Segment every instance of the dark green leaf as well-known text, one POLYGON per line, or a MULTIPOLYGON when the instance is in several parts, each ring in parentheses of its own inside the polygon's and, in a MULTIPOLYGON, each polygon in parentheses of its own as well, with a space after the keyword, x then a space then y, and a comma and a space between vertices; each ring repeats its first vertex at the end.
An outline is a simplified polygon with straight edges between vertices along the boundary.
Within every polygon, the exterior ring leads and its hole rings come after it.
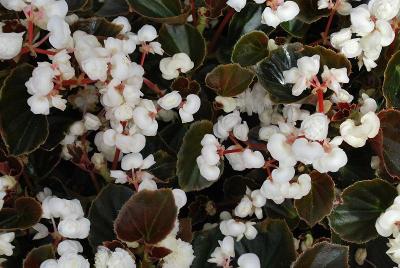
POLYGON ((327 174, 321 174, 315 171, 310 174, 312 181, 312 187, 310 193, 302 198, 295 201, 295 206, 299 214, 299 216, 311 226, 313 226, 320 221, 326 216, 329 215, 333 207, 334 197, 334 183, 331 177, 327 174))
POLYGON ((299 20, 295 18, 295 19, 281 23, 280 26, 288 33, 292 36, 298 38, 303 38, 307 32, 310 27, 310 25, 299 20))
POLYGON ((176 171, 176 159, 166 152, 161 150, 160 150, 153 154, 156 163, 148 169, 148 173, 149 172, 158 178, 164 181, 168 181, 174 177, 175 177, 176 171))
POLYGON ((105 187, 101 191, 93 202, 90 208, 88 218, 91 223, 90 233, 88 238, 93 249, 95 249, 105 241, 111 241, 116 239, 113 229, 113 224, 115 219, 116 219, 120 209, 133 194, 133 190, 127 187, 120 185, 110 184, 105 187))
POLYGON ((400 90, 399 86, 400 82, 400 50, 398 52, 394 54, 387 64, 384 76, 383 88, 382 88, 386 101, 386 108, 400 108, 400 90))
POLYGON ((174 197, 170 189, 161 189, 156 191, 143 190, 133 195, 124 205, 119 213, 114 225, 115 232, 118 238, 124 241, 131 242, 141 240, 148 244, 156 244, 165 238, 173 229, 177 215, 177 209, 174 197))
POLYGON ((68 11, 71 12, 78 11, 87 4, 89 0, 66 0, 66 1, 68 5, 68 11))
POLYGON ((348 268, 348 252, 349 250, 347 246, 338 245, 325 242, 321 242, 316 244, 311 248, 306 250, 297 260, 294 264, 293 268, 340 268, 348 268))
POLYGON ((268 218, 275 219, 281 219, 285 220, 291 230, 297 227, 300 221, 300 219, 296 209, 295 208, 292 200, 287 199, 281 204, 277 204, 273 201, 271 200, 267 200, 266 204, 263 209, 263 210, 268 218))
POLYGON ((298 19, 309 24, 318 20, 323 17, 329 16, 328 15, 330 10, 326 9, 318 9, 318 0, 294 0, 298 5, 300 9, 300 13, 296 16, 296 19, 298 19))
POLYGON ((239 64, 228 64, 224 65, 220 65, 215 68, 209 73, 207 75, 205 81, 207 86, 215 91, 218 95, 222 96, 227 97, 235 96, 245 91, 249 87, 252 82, 254 78, 254 73, 246 68, 242 68, 239 64))
POLYGON ((27 165, 26 165, 29 175, 33 176, 39 179, 43 178, 49 175, 57 165, 61 158, 61 152, 62 146, 59 146, 50 152, 40 148, 29 155, 27 165))
POLYGON ((31 250, 26 257, 23 263, 23 268, 40 268, 41 263, 49 259, 54 259, 55 257, 55 252, 52 244, 47 244, 31 250))
POLYGON ((3 208, 0 212, 0 231, 7 231, 24 230, 29 228, 38 223, 42 215, 42 209, 40 204, 34 198, 28 197, 21 197, 16 200, 15 204, 15 208, 3 208))
POLYGON ((159 39, 158 39, 166 53, 171 55, 182 52, 187 54, 194 63, 195 66, 194 69, 197 69, 203 62, 206 52, 205 40, 200 33, 196 28, 189 24, 179 25, 172 25, 164 24, 159 32, 159 39))
POLYGON ((199 169, 197 165, 196 159, 201 153, 202 146, 200 143, 206 133, 207 134, 212 133, 213 124, 210 121, 204 120, 198 121, 192 124, 190 128, 186 133, 184 137, 183 142, 178 154, 177 159, 177 174, 179 182, 180 187, 185 191, 198 191, 202 189, 206 188, 212 185, 216 181, 209 181, 202 177, 199 169))
POLYGON ((72 31, 81 30, 89 34, 96 35, 94 36, 109 37, 114 37, 118 35, 122 29, 121 25, 114 24, 108 21, 104 18, 100 18, 92 17, 94 18, 82 19, 75 23, 71 26, 72 30, 72 31))
POLYGON ((125 15, 129 13, 129 6, 126 0, 105 0, 103 4, 99 10, 97 10, 96 14, 97 16, 110 17, 122 15, 125 15))
POLYGON ((375 228, 375 223, 378 217, 392 204, 394 199, 397 195, 396 189, 387 182, 380 179, 371 180, 361 181, 354 184, 345 189, 342 194, 342 198, 343 202, 335 208, 329 217, 330 227, 337 233, 341 239, 352 242, 359 243, 364 243, 379 236, 375 228))
POLYGON ((313 47, 305 46, 299 43, 294 43, 282 46, 270 52, 270 56, 258 64, 256 69, 256 73, 259 81, 263 86, 271 95, 272 100, 278 103, 291 103, 300 101, 306 98, 311 92, 309 89, 299 96, 292 95, 292 90, 293 84, 285 83, 284 79, 283 72, 297 66, 297 60, 302 57, 307 56, 320 55, 320 65, 321 71, 324 65, 326 65, 330 68, 340 68, 347 67, 349 74, 351 70, 351 63, 341 54, 336 53, 329 49, 324 48, 320 46, 313 47))
POLYGON ((400 177, 400 156, 399 152, 400 144, 400 129, 398 125, 400 118, 400 112, 397 110, 388 109, 390 110, 384 110, 379 113, 381 131, 375 139, 376 143, 376 149, 386 170, 390 176, 395 177, 400 177))
POLYGON ((269 52, 268 47, 268 39, 267 35, 263 32, 259 31, 254 31, 241 37, 236 44, 233 51, 232 56, 232 62, 237 63, 244 67, 254 65, 268 56, 269 52))
POLYGON ((141 0, 127 0, 133 10, 142 16, 154 21, 162 23, 179 24, 185 23, 190 9, 188 8, 182 11, 181 1, 177 0, 149 0, 145 1, 141 0))
POLYGON ((30 97, 25 86, 25 82, 30 78, 33 70, 32 66, 23 63, 12 71, 5 81, 0 93, 0 117, 1 133, 10 153, 13 155, 19 155, 29 153, 37 149, 40 145, 44 143, 48 135, 48 124, 45 115, 36 115, 31 112, 26 100, 30 97))

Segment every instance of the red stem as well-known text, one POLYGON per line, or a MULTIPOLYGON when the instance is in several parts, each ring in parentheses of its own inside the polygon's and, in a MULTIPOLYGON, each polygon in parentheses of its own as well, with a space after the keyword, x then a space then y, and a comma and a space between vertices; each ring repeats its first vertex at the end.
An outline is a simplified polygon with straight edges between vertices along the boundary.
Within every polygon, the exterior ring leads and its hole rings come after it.
POLYGON ((51 34, 48 34, 45 36, 40 40, 34 44, 35 47, 39 47, 41 45, 46 41, 47 41, 50 35, 51 34))
POLYGON ((147 55, 147 52, 142 52, 140 63, 141 66, 143 66, 147 55))
POLYGON ((62 81, 62 85, 64 86, 77 85, 83 85, 96 83, 97 82, 88 78, 86 78, 81 80, 77 79, 78 80, 74 79, 66 80, 62 81))
POLYGON ((318 110, 320 113, 324 113, 324 97, 322 89, 318 89, 317 91, 318 99, 318 110))
POLYGON ((226 25, 227 25, 231 18, 235 13, 235 11, 231 8, 229 8, 224 18, 218 27, 210 44, 209 45, 209 51, 212 52, 213 52, 216 44, 226 25))
POLYGON ((331 26, 333 19, 334 16, 336 12, 335 6, 331 11, 329 16, 327 24, 325 28, 325 30, 323 34, 323 44, 326 44, 327 43, 327 39, 329 32, 329 30, 331 26))
POLYGON ((193 20, 193 25, 197 25, 196 22, 196 15, 195 4, 195 0, 192 0, 190 1, 191 5, 191 13, 193 20))
MULTIPOLYGON (((121 152, 119 148, 116 147, 116 148, 113 160, 112 166, 112 170, 116 170, 118 163, 119 157, 121 152)), ((125 134, 125 128, 127 124, 127 122, 121 122, 124 132, 123 130, 123 134, 125 134)))
POLYGON ((56 52, 42 49, 38 48, 34 48, 34 51, 39 54, 43 54, 53 56, 57 54, 56 52))
POLYGON ((29 45, 32 45, 34 32, 34 25, 32 20, 30 19, 32 18, 28 18, 28 41, 29 45))
POLYGON ((148 87, 156 93, 157 95, 161 96, 165 95, 164 94, 157 85, 152 82, 146 78, 142 78, 145 80, 143 80, 147 87, 148 87))
POLYGON ((223 153, 224 155, 234 153, 243 152, 243 149, 241 148, 236 148, 238 149, 224 150, 223 153))

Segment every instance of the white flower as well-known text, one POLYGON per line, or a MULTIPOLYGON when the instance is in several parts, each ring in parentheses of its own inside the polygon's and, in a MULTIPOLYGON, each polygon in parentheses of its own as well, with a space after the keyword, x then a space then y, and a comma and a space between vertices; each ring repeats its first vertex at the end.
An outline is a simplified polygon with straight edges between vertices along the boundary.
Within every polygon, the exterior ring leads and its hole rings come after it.
POLYGON ((362 49, 359 38, 355 38, 345 41, 341 46, 341 52, 348 58, 353 58, 357 57, 362 53, 362 49))
POLYGON ((293 83, 292 94, 295 96, 299 96, 305 90, 309 87, 310 80, 318 73, 320 65, 320 55, 315 55, 311 57, 306 56, 297 60, 297 66, 299 67, 294 67, 289 70, 283 72, 284 79, 286 83, 293 83))
POLYGON ((73 46, 73 40, 71 36, 71 32, 69 26, 64 20, 64 19, 57 16, 54 16, 49 19, 47 26, 47 30, 50 32, 49 41, 52 46, 57 49, 68 48, 73 46))
POLYGON ((64 219, 77 219, 83 217, 84 215, 82 207, 78 199, 70 200, 63 199, 53 196, 49 196, 42 201, 42 205, 43 213, 42 217, 45 218, 50 219, 51 217, 56 218, 60 217, 64 219))
POLYGON ((116 24, 123 27, 120 33, 122 33, 123 34, 131 31, 131 26, 128 19, 126 17, 122 16, 119 16, 113 20, 112 23, 116 24))
POLYGON ((44 225, 40 223, 38 223, 31 227, 33 228, 33 229, 37 231, 37 232, 32 239, 34 240, 38 240, 47 237, 49 233, 48 228, 44 225))
POLYGON ((307 139, 320 141, 325 139, 327 137, 329 126, 329 120, 327 116, 325 114, 321 113, 314 113, 303 120, 301 124, 301 129, 307 139))
POLYGON ((185 73, 189 72, 194 66, 194 62, 192 62, 189 56, 185 53, 178 53, 176 54, 175 54, 171 57, 163 58, 160 62, 159 67, 162 73, 162 77, 167 80, 170 80, 178 77, 180 72, 185 73))
POLYGON ((0 234, 0 255, 11 256, 13 253, 14 246, 10 243, 14 240, 15 236, 15 233, 13 232, 8 232, 10 233, 6 233, 0 234))
POLYGON ((135 261, 129 253, 125 250, 120 248, 116 248, 114 252, 111 253, 107 262, 107 267, 110 268, 136 268, 136 265, 135 261))
POLYGON ((81 244, 77 241, 71 240, 65 240, 61 242, 60 242, 57 247, 57 252, 60 256, 65 254, 68 253, 75 253, 75 254, 83 252, 83 248, 81 244))
POLYGON ((24 33, 2 33, 0 30, 0 60, 8 60, 13 58, 18 55, 22 47, 24 33))
POLYGON ((340 89, 341 89, 341 87, 340 83, 347 83, 349 82, 349 78, 347 75, 347 68, 342 68, 338 69, 334 68, 328 68, 325 64, 324 66, 324 70, 322 74, 321 75, 322 79, 327 83, 328 88, 336 92, 340 89))
MULTIPOLYGON (((389 243, 386 245, 390 248, 386 251, 386 253, 395 263, 400 264, 400 235, 398 234, 397 234, 394 239, 389 239, 389 243)), ((366 256, 366 251, 365 254, 366 256)))
POLYGON ((95 115, 90 113, 86 113, 84 116, 84 125, 85 129, 90 130, 94 130, 94 131, 99 129, 101 125, 101 122, 99 118, 95 115))
POLYGON ((350 17, 352 26, 351 25, 352 30, 360 36, 364 36, 373 31, 375 26, 374 23, 371 18, 371 15, 366 4, 362 4, 352 9, 350 13, 350 17))
POLYGON ((127 182, 128 176, 124 171, 118 170, 110 170, 110 177, 115 178, 115 183, 118 183, 123 184, 127 182))
POLYGON ((58 264, 57 260, 53 259, 48 259, 46 260, 40 264, 40 268, 58 268, 58 264))
POLYGON ((173 189, 172 192, 174 196, 176 206, 180 209, 185 206, 185 205, 187 202, 187 198, 186 194, 183 190, 179 189, 173 189))
POLYGON ((121 168, 126 171, 134 169, 146 169, 153 165, 155 163, 153 155, 150 154, 149 156, 144 159, 143 160, 143 156, 139 153, 133 153, 125 155, 122 159, 121 164, 121 168))
POLYGON ((88 268, 91 266, 90 265, 87 259, 86 259, 82 256, 75 253, 64 253, 58 260, 58 264, 57 268, 88 268))
POLYGON ((108 64, 108 60, 104 58, 96 57, 92 57, 82 61, 81 64, 82 69, 88 76, 91 80, 99 80, 104 82, 107 78, 108 64))
POLYGON ((338 32, 332 33, 330 37, 330 42, 333 47, 337 49, 339 49, 341 48, 343 43, 351 39, 352 33, 350 26, 349 28, 343 28, 338 32))
POLYGON ((242 222, 235 221, 234 219, 228 219, 230 220, 225 220, 220 223, 220 230, 223 235, 228 236, 236 237, 238 242, 240 240, 241 240, 244 235, 244 234, 246 231, 246 224, 242 222))
POLYGON ((242 153, 242 157, 244 164, 247 168, 260 168, 264 166, 265 162, 263 155, 258 151, 253 151, 249 149, 245 149, 242 153))
POLYGON ((393 234, 397 235, 399 232, 398 226, 395 224, 400 221, 400 197, 398 196, 397 196, 394 201, 392 205, 388 208, 387 208, 385 212, 380 215, 376 221, 375 226, 377 231, 379 235, 386 237, 388 237, 393 234))
POLYGON ((280 166, 280 167, 273 170, 271 174, 271 176, 274 182, 281 183, 288 182, 293 179, 293 178, 295 174, 295 170, 293 167, 289 166, 280 166))
POLYGON ((82 239, 86 238, 89 234, 90 228, 90 222, 89 220, 85 218, 77 219, 78 220, 72 219, 68 219, 68 218, 60 221, 58 225, 58 230, 61 235, 67 238, 78 239, 82 239))
POLYGON ((280 162, 280 164, 291 166, 294 166, 297 162, 294 157, 293 154, 291 146, 288 142, 287 144, 287 137, 280 133, 274 133, 269 139, 267 144, 267 148, 270 153, 272 157, 280 162))
POLYGON ((26 7, 27 4, 22 0, 0 0, 0 4, 5 8, 9 10, 20 11, 22 11, 24 7, 26 7))
POLYGON ((375 16, 377 20, 384 20, 388 21, 392 19, 398 14, 400 7, 400 1, 398 0, 372 0, 368 2, 368 7, 371 13, 375 16))
POLYGON ((233 131, 234 136, 239 140, 243 141, 247 141, 248 140, 248 136, 249 130, 248 126, 246 122, 242 122, 242 124, 234 126, 233 131))
POLYGON ((219 177, 220 173, 220 169, 215 165, 208 165, 206 162, 206 161, 202 155, 201 155, 196 158, 196 162, 200 171, 200 173, 206 180, 211 181, 216 181, 219 177))
POLYGON ((340 133, 346 143, 356 148, 364 146, 368 138, 373 138, 379 133, 380 123, 379 119, 374 112, 369 112, 362 116, 360 121, 360 125, 356 126, 354 120, 350 119, 345 120, 340 126, 340 133))
POLYGON ((186 97, 186 101, 183 103, 182 108, 179 109, 179 114, 183 123, 185 123, 190 122, 194 120, 193 115, 194 114, 199 110, 201 105, 201 101, 199 97, 195 94, 191 94, 186 97))
POLYGON ((148 42, 152 41, 157 38, 158 35, 156 30, 154 27, 154 26, 146 24, 147 25, 142 26, 137 33, 138 37, 138 40, 142 42, 148 42))
POLYGON ((348 159, 346 154, 342 149, 338 147, 332 146, 334 148, 331 148, 328 152, 324 152, 322 156, 318 159, 313 162, 313 168, 317 170, 318 172, 323 173, 332 172, 336 172, 341 168, 347 164, 348 159))
POLYGON ((161 107, 162 108, 166 110, 170 110, 179 106, 182 100, 182 98, 178 91, 173 91, 169 93, 160 98, 157 102, 161 107))
POLYGON ((220 246, 215 248, 210 257, 212 257, 207 261, 210 263, 214 263, 218 266, 224 266, 225 263, 229 263, 230 259, 234 257, 235 257, 234 245, 234 241, 232 237, 231 236, 227 236, 221 241, 220 239, 218 242, 220 246))
POLYGON ((230 113, 235 110, 238 104, 236 98, 230 97, 228 97, 216 96, 215 100, 218 104, 222 105, 223 112, 230 113))
POLYGON ((226 3, 226 4, 234 9, 235 9, 236 12, 240 12, 242 8, 243 9, 244 8, 246 4, 246 0, 228 0, 226 3))
POLYGON ((370 98, 367 94, 363 93, 362 96, 362 98, 360 102, 362 103, 361 108, 360 106, 360 111, 363 115, 369 112, 374 112, 376 111, 378 107, 376 101, 372 98, 370 98))
POLYGON ((80 136, 84 134, 85 132, 85 126, 83 122, 81 121, 76 121, 70 126, 69 130, 70 134, 76 136, 80 136))
MULTIPOLYGON (((277 6, 277 7, 273 9, 269 7, 265 8, 262 14, 262 23, 275 28, 282 22, 290 21, 291 20, 295 18, 298 14, 300 10, 299 7, 296 2, 292 1, 282 1, 282 3, 277 6)), ((278 2, 280 1, 275 1, 278 2)))
POLYGON ((241 200, 237 206, 235 208, 234 213, 237 217, 244 218, 252 214, 252 210, 253 206, 252 202, 248 196, 246 194, 241 200))
POLYGON ((238 260, 238 263, 239 267, 237 268, 260 268, 261 266, 260 261, 257 255, 253 253, 247 253, 242 255, 241 255, 238 260))
POLYGON ((190 268, 191 265, 195 257, 192 245, 186 242, 176 238, 172 236, 167 236, 164 240, 159 243, 159 247, 160 246, 170 249, 172 252, 163 258, 163 268, 190 268))

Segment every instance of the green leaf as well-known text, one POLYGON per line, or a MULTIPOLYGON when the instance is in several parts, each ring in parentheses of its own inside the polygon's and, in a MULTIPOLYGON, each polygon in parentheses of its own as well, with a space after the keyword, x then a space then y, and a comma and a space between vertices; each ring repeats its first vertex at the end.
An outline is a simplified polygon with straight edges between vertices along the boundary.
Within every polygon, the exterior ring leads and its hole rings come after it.
POLYGON ((375 223, 378 217, 392 204, 394 199, 397 195, 397 192, 395 188, 387 182, 380 179, 361 181, 350 186, 344 190, 341 197, 343 202, 335 208, 329 217, 330 227, 337 233, 341 239, 351 242, 358 243, 364 243, 379 236, 375 228, 375 223))
POLYGON ((329 14, 329 10, 327 9, 318 9, 318 0, 294 0, 298 5, 300 9, 300 13, 296 16, 296 19, 298 19, 309 24, 318 20, 323 17, 327 17, 329 14))
POLYGON ((179 77, 175 79, 171 85, 171 89, 174 90, 179 91, 179 92, 182 97, 185 97, 190 94, 194 94, 198 95, 201 89, 201 87, 199 83, 195 80, 191 80, 190 78, 182 77, 184 76, 179 76, 179 77))
POLYGON ((159 36, 158 41, 162 44, 162 48, 166 51, 165 52, 171 55, 182 52, 187 54, 194 63, 195 66, 193 70, 197 69, 203 62, 206 54, 206 48, 205 41, 200 32, 196 28, 189 24, 179 25, 172 25, 164 24, 161 28, 159 32, 159 36))
POLYGON ((1 90, 0 101, 0 118, 1 132, 3 139, 7 146, 10 154, 15 155, 27 154, 37 149, 40 145, 44 143, 48 135, 48 124, 45 115, 36 115, 31 112, 26 100, 30 97, 25 86, 25 82, 30 78, 33 70, 32 66, 26 64, 22 64, 15 68, 6 79, 1 90))
POLYGON ((27 229, 31 227, 40 221, 42 215, 42 211, 41 204, 33 198, 29 197, 21 197, 16 200, 15 204, 15 208, 3 208, 0 212, 0 231, 8 231, 23 230, 27 229))
POLYGON ((89 234, 88 239, 93 249, 96 250, 99 245, 106 241, 111 241, 117 238, 116 237, 113 231, 113 224, 121 208, 126 202, 134 193, 130 188, 121 185, 109 184, 103 188, 91 205, 89 212, 88 217, 91 223, 90 233, 89 234))
POLYGON ((155 176, 156 177, 164 181, 168 181, 173 178, 175 177, 176 171, 176 159, 172 156, 166 152, 162 150, 160 150, 153 154, 156 163, 147 170, 149 172, 155 176))
POLYGON ((268 36, 264 32, 258 31, 254 31, 241 37, 238 41, 234 47, 232 55, 232 62, 237 63, 244 67, 254 65, 269 55, 268 44, 268 36))
POLYGON ((393 55, 387 64, 386 69, 384 75, 384 80, 382 89, 386 102, 386 107, 389 108, 394 108, 392 107, 399 108, 400 106, 400 90, 399 86, 400 82, 400 51, 399 51, 393 55))
POLYGON ((117 234, 118 239, 129 242, 141 240, 145 243, 150 244, 156 244, 165 238, 173 229, 177 215, 177 209, 174 197, 170 189, 162 189, 154 191, 143 190, 133 195, 124 205, 119 213, 114 226, 115 233, 117 234))
POLYGON ((296 259, 296 254, 293 241, 293 236, 284 220, 267 219, 267 220, 257 225, 257 228, 259 232, 255 239, 251 240, 244 238, 239 242, 235 243, 235 247, 236 257, 248 252, 255 253, 259 258, 261 263, 261 267, 285 268, 290 267, 291 263, 296 259))
POLYGON ((104 0, 103 4, 99 10, 97 10, 96 15, 102 17, 111 17, 116 16, 125 15, 129 13, 129 6, 126 0, 104 0))
POLYGON ((35 177, 39 179, 46 177, 51 173, 61 160, 61 151, 62 147, 61 145, 51 151, 47 151, 40 148, 32 153, 28 157, 28 161, 26 165, 27 170, 28 174, 35 177))
POLYGON ((400 118, 400 111, 396 110, 388 109, 390 110, 384 110, 379 113, 378 116, 380 120, 380 126, 381 130, 377 137, 375 138, 376 144, 375 148, 386 170, 390 176, 395 177, 400 177, 400 157, 399 153, 400 143, 400 129, 398 125, 400 118))
MULTIPOLYGON (((210 121, 204 120, 198 121, 192 124, 190 128, 186 133, 183 139, 182 145, 177 156, 177 173, 179 184, 182 190, 187 192, 192 191, 198 191, 208 187, 212 185, 216 181, 209 181, 202 177, 199 169, 197 165, 196 159, 201 153, 202 145, 200 143, 206 133, 207 134, 212 133, 213 124, 210 121)), ((220 166, 221 173, 222 175, 222 169, 220 166)))
POLYGON ((299 38, 303 38, 306 34, 308 30, 310 27, 310 25, 306 23, 295 18, 289 21, 283 22, 280 25, 287 33, 294 37, 299 38))
POLYGON ((329 215, 333 207, 334 197, 334 183, 331 177, 327 173, 321 174, 315 171, 310 174, 312 181, 312 187, 310 193, 302 198, 295 201, 295 206, 301 218, 306 221, 308 225, 313 226, 324 218, 325 216, 329 215))
POLYGON ((55 252, 52 244, 47 244, 41 246, 37 248, 32 249, 28 254, 24 260, 23 264, 23 268, 40 268, 41 263, 49 259, 54 259, 55 257, 55 252))
MULTIPOLYGON (((239 241, 235 242, 235 252, 236 258, 245 253, 254 253, 259 257, 262 267, 287 268, 296 258, 296 254, 293 241, 293 236, 286 224, 283 220, 273 220, 269 219, 261 223, 257 224, 258 235, 255 239, 251 240, 243 238, 239 241)), ((215 264, 208 263, 207 260, 218 245, 219 247, 218 240, 223 240, 224 236, 220 232, 218 227, 213 229, 196 233, 192 243, 194 251, 195 258, 192 264, 191 268, 212 268, 216 267, 215 264)))
POLYGON ((246 68, 242 68, 239 64, 226 64, 224 65, 220 65, 215 68, 209 73, 207 75, 205 81, 207 86, 215 91, 219 96, 230 97, 235 96, 245 91, 249 87, 252 82, 254 78, 254 73, 246 68))
POLYGON ((177 24, 182 24, 186 22, 186 19, 190 11, 189 7, 182 11, 181 1, 177 0, 149 0, 145 1, 141 0, 127 0, 133 10, 140 15, 156 22, 164 23, 177 24))
POLYGON ((316 244, 311 248, 302 253, 299 257, 294 264, 293 268, 340 268, 348 268, 348 252, 349 250, 347 246, 338 245, 329 243, 324 241, 316 244))
POLYGON ((87 4, 89 0, 66 0, 66 1, 68 5, 68 11, 71 12, 78 11, 87 4))
POLYGON ((287 199, 281 204, 276 204, 275 202, 271 200, 267 200, 266 205, 262 208, 265 213, 266 217, 273 219, 280 219, 285 220, 291 230, 295 229, 298 225, 300 221, 300 219, 298 213, 293 204, 292 200, 287 199))
POLYGON ((270 52, 269 57, 257 64, 256 73, 259 81, 267 91, 271 94, 271 98, 274 102, 281 103, 287 103, 300 102, 310 95, 311 91, 309 90, 304 91, 300 96, 296 96, 292 95, 292 90, 293 84, 285 83, 284 79, 283 72, 297 66, 297 60, 302 57, 307 56, 320 55, 320 72, 325 64, 330 68, 341 68, 346 67, 349 74, 351 70, 351 63, 341 54, 335 53, 334 51, 318 46, 315 47, 305 46, 300 43, 292 43, 280 47, 270 52))
POLYGON ((110 22, 104 18, 100 18, 92 17, 93 18, 84 19, 80 20, 72 25, 71 24, 72 31, 80 30, 92 35, 104 37, 114 37, 118 35, 122 29, 122 26, 110 22))
POLYGON ((224 180, 223 189, 226 198, 231 199, 238 199, 240 200, 246 193, 246 189, 247 187, 252 190, 258 189, 257 188, 257 184, 253 179, 243 176, 238 175, 234 175, 234 176, 228 178, 224 180))

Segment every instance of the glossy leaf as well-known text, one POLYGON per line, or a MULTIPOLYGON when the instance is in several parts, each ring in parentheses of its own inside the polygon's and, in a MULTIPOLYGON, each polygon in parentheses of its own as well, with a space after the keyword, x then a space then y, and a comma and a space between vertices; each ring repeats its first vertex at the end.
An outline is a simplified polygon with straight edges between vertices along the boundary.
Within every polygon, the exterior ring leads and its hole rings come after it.
POLYGON ((349 267, 348 264, 348 252, 349 250, 347 246, 338 245, 326 242, 322 242, 315 244, 312 248, 308 249, 300 255, 296 262, 294 264, 293 268, 305 268, 303 267, 312 268, 339 268, 337 267, 345 268, 349 267))
POLYGON ((140 15, 156 22, 164 23, 177 24, 181 24, 185 23, 187 17, 190 9, 186 8, 182 13, 182 8, 180 0, 150 0, 146 1, 138 0, 127 0, 133 10, 140 15))
POLYGON ((29 228, 38 223, 42 215, 42 211, 41 204, 33 198, 29 197, 21 197, 16 200, 15 204, 15 208, 3 208, 0 212, 0 231, 7 231, 24 230, 29 228))
POLYGON ((188 78, 181 76, 177 78, 176 78, 171 85, 171 89, 174 90, 179 91, 180 95, 183 97, 185 97, 190 94, 194 94, 198 95, 201 89, 200 85, 196 80, 192 80, 188 78))
POLYGON ((113 224, 118 215, 119 211, 126 202, 134 193, 130 188, 120 185, 110 184, 105 187, 102 190, 94 200, 91 206, 89 211, 88 218, 91 223, 90 233, 88 238, 93 249, 96 249, 98 245, 102 245, 103 242, 107 241, 111 241, 116 239, 113 229, 113 224))
POLYGON ((133 195, 124 205, 121 209, 115 222, 114 228, 118 238, 124 241, 131 242, 138 241, 140 240, 148 244, 156 244, 165 238, 173 229, 177 215, 177 209, 172 191, 167 189, 154 190, 156 191, 143 190, 133 195))
POLYGON ((382 88, 386 101, 386 107, 391 108, 395 107, 396 108, 400 108, 400 90, 399 86, 400 82, 400 50, 394 54, 387 64, 384 76, 383 88, 382 88))
POLYGON ((294 37, 299 38, 303 38, 307 32, 310 27, 310 25, 306 23, 295 18, 295 19, 289 21, 283 22, 280 25, 287 33, 294 37))
POLYGON ((148 173, 149 172, 156 177, 162 180, 168 181, 174 177, 175 177, 176 171, 176 159, 165 151, 160 150, 153 154, 156 163, 148 169, 148 173))
POLYGON ((212 185, 215 181, 209 181, 202 177, 196 161, 196 159, 201 153, 202 146, 200 143, 203 138, 205 134, 212 133, 212 129, 213 125, 210 121, 202 120, 203 121, 198 121, 192 124, 190 128, 186 133, 183 139, 183 142, 178 154, 177 159, 177 174, 179 182, 180 187, 185 191, 198 191, 202 189, 206 188, 212 185))
POLYGON ((304 220, 311 226, 313 226, 320 221, 326 216, 329 215, 333 207, 334 197, 334 183, 331 177, 327 173, 321 174, 315 171, 310 174, 312 181, 312 185, 310 193, 302 198, 295 201, 295 206, 298 212, 300 217, 304 220))
POLYGON ((68 8, 69 12, 79 11, 82 8, 86 5, 88 4, 89 0, 66 0, 67 4, 68 4, 68 8))
MULTIPOLYGON (((287 268, 295 260, 296 256, 293 240, 293 237, 285 222, 281 220, 270 220, 270 219, 258 224, 257 223, 258 234, 256 238, 252 240, 248 240, 244 237, 239 241, 235 242, 235 256, 238 257, 245 253, 255 253, 259 258, 261 263, 261 267, 287 268)), ((215 265, 207 262, 211 254, 218 245, 219 247, 218 240, 223 240, 224 236, 220 232, 218 227, 213 229, 196 233, 193 242, 193 246, 195 258, 192 264, 191 268, 214 268, 215 265)))
POLYGON ((284 45, 275 50, 271 51, 269 57, 257 64, 256 73, 259 81, 263 86, 271 95, 272 100, 279 103, 289 103, 298 102, 306 98, 311 92, 310 90, 306 90, 299 96, 292 95, 292 90, 293 84, 289 84, 284 81, 283 71, 289 70, 293 67, 297 67, 297 60, 302 57, 307 56, 320 55, 320 72, 325 64, 326 65, 331 68, 341 68, 346 67, 349 74, 351 70, 351 63, 341 54, 336 53, 329 49, 324 48, 320 46, 313 47, 305 46, 299 43, 291 43, 293 44, 284 45))
POLYGON ((222 11, 227 7, 226 2, 225 0, 205 0, 206 6, 208 13, 205 15, 209 16, 207 17, 213 19, 217 18, 222 15, 222 11))
POLYGON ((281 204, 277 204, 273 201, 271 200, 267 200, 266 204, 263 208, 263 210, 267 218, 276 219, 280 219, 285 220, 287 224, 291 230, 295 229, 298 225, 300 221, 300 219, 297 211, 295 208, 292 200, 287 199, 281 204))
POLYGON ((318 0, 293 0, 298 4, 300 11, 300 12, 296 17, 296 19, 298 19, 309 24, 318 20, 323 17, 325 17, 329 15, 329 10, 327 9, 318 9, 318 0))
POLYGON ((375 228, 375 223, 378 217, 392 204, 394 199, 397 195, 396 189, 387 182, 380 179, 371 180, 361 181, 350 186, 344 190, 341 197, 343 202, 334 209, 329 217, 330 227, 337 233, 341 239, 352 242, 359 243, 364 243, 379 236, 375 228))
POLYGON ((129 13, 129 4, 128 6, 127 0, 104 0, 103 4, 99 10, 97 10, 96 15, 99 16, 110 17, 114 16, 125 15, 129 13))
POLYGON ((247 69, 243 68, 238 64, 227 64, 225 65, 220 65, 215 68, 209 73, 207 75, 205 81, 207 86, 212 89, 220 96, 228 97, 235 96, 245 91, 249 87, 252 82, 254 78, 254 73, 247 69))
POLYGON ((171 55, 182 52, 187 54, 194 63, 195 65, 194 69, 198 68, 203 62, 206 52, 205 40, 200 33, 196 28, 189 24, 179 25, 172 25, 164 24, 159 32, 159 36, 158 40, 162 45, 165 52, 171 55))
POLYGON ((33 67, 26 64, 20 65, 11 72, 5 81, 1 90, 0 101, 0 116, 1 133, 11 155, 19 155, 29 153, 37 149, 40 145, 44 143, 48 135, 48 124, 45 115, 36 115, 32 113, 27 103, 27 99, 30 97, 25 86, 25 82, 31 77, 33 67))
POLYGON ((72 25, 71 24, 72 31, 81 30, 89 34, 96 35, 94 36, 109 37, 114 37, 118 35, 122 29, 121 25, 114 24, 103 18, 98 18, 94 17, 92 18, 84 19, 80 20, 72 25))
POLYGON ((26 257, 23 263, 23 268, 40 268, 41 263, 45 261, 45 260, 57 258, 55 256, 55 251, 52 244, 47 244, 31 250, 26 257))
POLYGON ((237 63, 244 67, 254 65, 269 55, 268 44, 268 39, 267 35, 263 32, 259 31, 254 31, 241 37, 236 44, 233 51, 232 56, 232 62, 237 63))
POLYGON ((35 177, 39 179, 43 178, 49 175, 54 169, 58 164, 61 159, 61 152, 62 146, 58 146, 58 147, 51 151, 47 151, 41 148, 35 151, 28 156, 28 162, 26 166, 28 174, 35 177))
POLYGON ((400 111, 390 109, 381 111, 378 115, 380 119, 380 124, 381 130, 377 137, 373 140, 377 143, 375 145, 378 155, 379 155, 384 166, 390 176, 400 178, 400 157, 399 153, 400 143, 400 130, 398 125, 400 118, 400 111))

